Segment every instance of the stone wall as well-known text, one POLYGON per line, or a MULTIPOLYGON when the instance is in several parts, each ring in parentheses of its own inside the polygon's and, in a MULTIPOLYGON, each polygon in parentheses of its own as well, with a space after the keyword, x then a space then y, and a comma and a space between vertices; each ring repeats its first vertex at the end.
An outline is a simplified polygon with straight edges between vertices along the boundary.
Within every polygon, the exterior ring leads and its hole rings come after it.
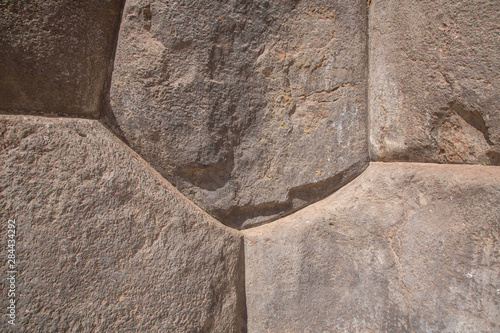
POLYGON ((2 332, 498 332, 500 328, 500 76, 499 1, 317 0, 195 0, 17 1, 0 1, 0 124, 1 288, 2 332), (15 301, 15 320, 8 316, 15 301))

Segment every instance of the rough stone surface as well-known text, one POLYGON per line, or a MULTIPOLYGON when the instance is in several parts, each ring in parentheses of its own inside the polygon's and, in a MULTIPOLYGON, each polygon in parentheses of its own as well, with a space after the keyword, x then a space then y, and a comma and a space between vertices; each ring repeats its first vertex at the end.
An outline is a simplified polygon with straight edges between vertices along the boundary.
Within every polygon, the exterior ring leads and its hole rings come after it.
POLYGON ((366 33, 367 19, 366 2, 361 0, 267 1, 176 1, 130 0, 125 4, 111 87, 111 107, 107 115, 108 122, 125 141, 183 193, 205 210, 224 223, 239 228, 270 220, 304 206, 329 194, 363 170, 368 164, 366 121, 366 82, 367 70, 366 33))
POLYGON ((0 0, 0 112, 32 114, 51 114, 93 117, 97 117, 111 72, 112 57, 117 35, 121 11, 124 0, 90 0, 78 1, 56 0, 0 0))
POLYGON ((370 153, 373 160, 384 161, 416 161, 446 163, 483 163, 500 165, 500 63, 497 58, 500 53, 500 39, 498 33, 498 23, 500 19, 500 1, 460 0, 418 1, 408 0, 372 0, 370 8, 370 145, 370 153))
MULTIPOLYGON (((243 244, 241 234, 224 226, 192 204, 98 122, 93 120, 51 119, 21 116, 1 116, 0 121, 0 167, 1 247, 6 250, 7 219, 15 219, 17 223, 17 317, 14 331, 23 332, 241 332, 244 328, 243 244)), ((13 327, 6 323, 4 312, 7 306, 6 282, 2 282, 2 317, 0 331, 7 332, 13 327)), ((6 260, 2 259, 3 281, 6 273, 6 260)))
POLYGON ((328 198, 274 223, 245 231, 246 281, 249 332, 499 332, 500 325, 500 167, 397 163, 373 163, 360 177, 328 198))

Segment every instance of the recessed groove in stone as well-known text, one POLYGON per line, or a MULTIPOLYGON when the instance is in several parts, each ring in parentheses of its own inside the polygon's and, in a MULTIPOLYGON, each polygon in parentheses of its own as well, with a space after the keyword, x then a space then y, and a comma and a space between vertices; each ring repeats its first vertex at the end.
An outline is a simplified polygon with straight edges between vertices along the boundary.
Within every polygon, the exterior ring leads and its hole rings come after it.
POLYGON ((246 229, 255 227, 275 221, 310 205, 319 200, 324 199, 325 195, 331 194, 347 184, 360 175, 357 171, 365 167, 365 162, 360 162, 361 165, 356 165, 351 168, 357 172, 349 172, 349 170, 335 175, 335 176, 317 183, 303 185, 289 190, 287 197, 287 201, 278 203, 268 203, 255 207, 251 206, 243 207, 233 207, 228 211, 214 211, 209 213, 225 224, 236 229, 246 229), (253 218, 265 215, 265 220, 258 222, 253 222, 253 218))

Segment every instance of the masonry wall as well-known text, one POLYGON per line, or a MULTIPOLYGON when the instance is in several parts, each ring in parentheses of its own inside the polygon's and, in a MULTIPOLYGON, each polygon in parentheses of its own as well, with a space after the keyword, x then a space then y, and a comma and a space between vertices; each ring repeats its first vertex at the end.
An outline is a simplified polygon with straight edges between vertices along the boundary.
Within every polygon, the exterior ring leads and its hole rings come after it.
POLYGON ((0 3, 0 125, 1 285, 1 332, 406 332, 498 332, 500 328, 500 183, 499 40, 500 5, 497 1, 289 0, 172 1, 168 0, 84 1, 13 1, 0 3))

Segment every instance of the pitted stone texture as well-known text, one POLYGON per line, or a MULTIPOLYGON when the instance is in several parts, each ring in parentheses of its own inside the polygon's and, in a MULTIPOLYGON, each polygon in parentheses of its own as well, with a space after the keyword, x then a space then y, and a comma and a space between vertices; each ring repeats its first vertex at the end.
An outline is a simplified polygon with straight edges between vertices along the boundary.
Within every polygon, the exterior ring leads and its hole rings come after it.
POLYGON ((99 117, 99 112, 111 71, 112 57, 119 27, 119 21, 124 0, 90 0, 78 1, 56 0, 0 0, 0 112, 31 114, 50 114, 92 117, 99 117))
POLYGON ((500 39, 498 35, 498 23, 500 19, 500 1, 457 0, 419 1, 405 0, 372 0, 370 8, 370 151, 373 161, 405 161, 449 163, 483 163, 500 165, 500 111, 498 106, 500 99, 500 39))
MULTIPOLYGON (((20 116, 2 116, 0 120, 0 202, 2 222, 0 232, 5 236, 8 218, 17 221, 17 278, 18 284, 16 332, 240 332, 244 326, 243 246, 241 234, 219 223, 191 203, 109 132, 97 121, 89 120, 49 119, 20 116)), ((1 285, 3 310, 8 306, 4 281, 1 285)), ((9 332, 12 328, 3 317, 0 331, 9 332)), ((6 250, 6 236, 1 238, 0 245, 6 250)), ((6 260, 2 260, 2 271, 6 272, 6 260)))
POLYGON ((499 332, 500 325, 500 167, 446 165, 403 163, 373 163, 361 176, 328 198, 274 223, 245 231, 246 282, 249 332, 499 332))
POLYGON ((366 116, 366 3, 360 0, 268 1, 162 1, 128 0, 125 6, 112 81, 109 122, 125 141, 183 193, 205 210, 225 224, 239 228, 270 220, 302 207, 331 193, 363 170, 368 164, 366 116))

